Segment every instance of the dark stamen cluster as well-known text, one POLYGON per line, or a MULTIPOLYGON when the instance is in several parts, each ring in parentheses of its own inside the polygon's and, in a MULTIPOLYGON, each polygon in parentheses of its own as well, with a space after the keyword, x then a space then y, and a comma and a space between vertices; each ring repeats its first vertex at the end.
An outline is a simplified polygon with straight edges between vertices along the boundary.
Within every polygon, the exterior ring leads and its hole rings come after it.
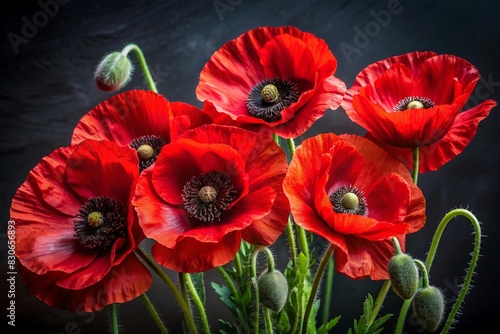
POLYGON ((408 104, 414 101, 418 101, 422 103, 424 109, 432 108, 434 106, 434 102, 430 99, 425 97, 411 96, 405 98, 398 102, 396 106, 392 109, 395 111, 403 111, 408 109, 408 104))
POLYGON ((332 203, 334 211, 337 213, 363 215, 366 213, 367 205, 365 196, 363 192, 356 187, 352 186, 342 186, 334 191, 329 197, 331 203, 332 203), (349 193, 351 193, 357 196, 358 200, 357 205, 353 208, 346 208, 343 203, 344 196, 349 193))
POLYGON ((247 99, 247 106, 249 114, 252 116, 262 119, 267 122, 273 122, 281 119, 281 111, 289 106, 293 103, 298 101, 300 93, 297 83, 280 78, 273 78, 264 80, 252 88, 247 99), (262 99, 262 91, 265 86, 270 84, 273 85, 278 89, 279 96, 275 102, 267 102, 262 99))
POLYGON ((152 165, 156 160, 162 148, 166 143, 166 142, 162 137, 153 135, 146 135, 135 139, 130 142, 129 146, 136 150, 143 145, 149 145, 153 150, 153 154, 150 159, 144 160, 140 159, 139 163, 140 171, 141 173, 145 169, 152 165))
POLYGON ((93 197, 89 199, 87 203, 80 208, 75 220, 74 225, 75 236, 83 246, 90 249, 101 250, 108 250, 118 238, 126 237, 127 227, 126 219, 127 215, 125 206, 119 201, 105 196, 100 197, 93 197), (94 219, 95 213, 100 213, 102 221, 96 224, 94 219))
POLYGON ((194 177, 184 185, 182 196, 185 208, 191 216, 201 221, 206 222, 220 221, 223 214, 235 198, 237 193, 227 174, 223 172, 211 171, 194 177), (209 187, 217 192, 211 196, 209 201, 201 188, 209 187))

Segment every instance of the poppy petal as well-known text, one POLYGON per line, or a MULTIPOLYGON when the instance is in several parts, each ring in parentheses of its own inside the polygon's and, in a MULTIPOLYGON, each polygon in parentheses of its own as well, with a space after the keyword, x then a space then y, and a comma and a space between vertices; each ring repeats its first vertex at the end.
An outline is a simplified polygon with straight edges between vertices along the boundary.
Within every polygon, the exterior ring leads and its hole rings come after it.
POLYGON ((103 140, 108 140, 116 143, 121 146, 127 146, 132 140, 145 135, 153 135, 162 136, 168 142, 170 141, 169 132, 170 127, 169 122, 171 110, 168 101, 163 96, 148 90, 131 90, 116 95, 103 102, 95 107, 80 120, 74 130, 72 138, 72 144, 76 144, 86 139, 103 140))
POLYGON ((203 272, 216 267, 224 265, 231 261, 238 250, 241 242, 241 236, 239 232, 236 232, 225 235, 220 242, 215 243, 201 242, 193 238, 188 237, 178 241, 175 248, 168 248, 158 243, 153 244, 151 251, 152 255, 158 263, 177 272, 190 273, 203 272))

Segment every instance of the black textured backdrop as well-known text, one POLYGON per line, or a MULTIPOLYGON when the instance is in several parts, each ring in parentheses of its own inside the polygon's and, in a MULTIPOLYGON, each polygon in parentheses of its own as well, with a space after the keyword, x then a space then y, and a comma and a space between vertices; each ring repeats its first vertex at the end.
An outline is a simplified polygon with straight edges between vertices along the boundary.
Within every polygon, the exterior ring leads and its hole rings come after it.
MULTIPOLYGON (((0 11, 0 207, 2 272, 7 272, 6 229, 11 198, 28 173, 41 158, 60 146, 68 145, 73 128, 81 117, 94 106, 113 94, 98 91, 92 79, 94 68, 103 55, 133 42, 141 47, 148 61, 160 92, 173 101, 183 101, 199 106, 194 92, 203 65, 222 44, 248 30, 263 25, 293 25, 326 40, 338 60, 337 76, 351 86, 357 73, 368 64, 387 57, 416 50, 453 54, 467 59, 478 68, 483 77, 469 104, 476 105, 478 99, 493 98, 500 102, 500 30, 497 23, 500 7, 497 1, 410 0, 336 1, 255 1, 249 0, 163 1, 130 1, 25 0, 1 2, 0 11), (380 16, 383 10, 391 15, 380 16)), ((438 171, 421 175, 418 182, 427 198, 428 222, 421 231, 408 237, 407 251, 422 260, 425 256, 435 228, 447 210, 465 206, 473 211, 482 223, 484 239, 473 287, 466 299, 454 333, 486 333, 485 327, 498 325, 500 294, 498 282, 500 225, 497 211, 499 207, 499 111, 497 106, 480 125, 476 136, 462 154, 438 171)), ((105 311, 88 314, 73 314, 49 308, 28 293, 19 280, 16 285, 16 328, 9 327, 9 332, 26 331, 40 333, 107 333, 109 320, 105 311)), ((464 219, 457 217, 446 231, 430 275, 433 283, 443 289, 447 300, 452 301, 465 272, 473 242, 471 225, 464 219)), ((352 281, 337 274, 334 280, 332 313, 345 315, 334 332, 344 333, 361 312, 361 304, 366 294, 376 295, 382 282, 352 281)), ((155 325, 139 300, 118 307, 124 333, 156 333, 155 325)), ((172 333, 178 333, 181 313, 173 298, 162 283, 156 281, 148 294, 160 311, 172 333)), ((306 137, 323 132, 364 134, 363 130, 349 120, 342 109, 326 113, 297 143, 306 137)), ((221 315, 231 320, 216 296, 210 293, 208 315, 217 331, 216 319, 221 315)), ((397 312, 398 300, 389 292, 383 312, 397 312)), ((8 305, 6 279, 2 277, 1 284, 2 315, 8 305)), ((147 87, 137 69, 132 82, 125 89, 147 87)), ((406 329, 411 333, 422 333, 419 327, 410 324, 406 329)), ((209 272, 208 277, 217 280, 217 276, 209 272)), ((286 257, 286 250, 275 252, 286 257)), ((1 320, 6 326, 7 318, 3 315, 1 320)), ((392 322, 385 332, 392 332, 392 322)))

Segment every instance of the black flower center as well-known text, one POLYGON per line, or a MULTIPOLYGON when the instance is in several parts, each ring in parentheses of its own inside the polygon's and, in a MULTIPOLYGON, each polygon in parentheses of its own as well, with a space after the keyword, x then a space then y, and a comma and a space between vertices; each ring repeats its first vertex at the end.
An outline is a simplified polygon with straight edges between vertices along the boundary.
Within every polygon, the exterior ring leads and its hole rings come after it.
POLYGON ((403 111, 409 109, 426 109, 431 108, 434 106, 434 102, 430 99, 425 97, 409 96, 399 101, 393 109, 395 111, 403 111))
POLYGON ((264 80, 252 88, 247 99, 247 106, 249 114, 254 117, 262 119, 267 122, 273 122, 281 119, 281 111, 289 106, 293 103, 298 101, 300 93, 297 83, 280 78, 272 78, 264 80))
POLYGON ((329 197, 331 203, 332 203, 334 211, 337 213, 364 215, 366 212, 367 206, 366 199, 363 192, 357 188, 353 186, 342 186, 333 192, 329 197))
POLYGON ((153 164, 156 160, 162 148, 166 143, 164 139, 159 136, 150 135, 146 135, 135 139, 130 142, 129 146, 136 150, 139 159, 139 163, 140 171, 141 172, 145 169, 153 164))
POLYGON ((203 173, 198 176, 194 176, 185 185, 182 192, 182 198, 185 208, 191 216, 201 221, 206 222, 220 221, 222 216, 231 203, 235 199, 237 192, 232 184, 228 175, 223 172, 212 171, 207 173, 203 173))
POLYGON ((75 236, 81 244, 87 248, 95 250, 108 250, 118 238, 126 237, 126 219, 127 215, 125 206, 119 201, 105 196, 93 197, 89 199, 87 203, 80 208, 75 220, 74 225, 75 236))

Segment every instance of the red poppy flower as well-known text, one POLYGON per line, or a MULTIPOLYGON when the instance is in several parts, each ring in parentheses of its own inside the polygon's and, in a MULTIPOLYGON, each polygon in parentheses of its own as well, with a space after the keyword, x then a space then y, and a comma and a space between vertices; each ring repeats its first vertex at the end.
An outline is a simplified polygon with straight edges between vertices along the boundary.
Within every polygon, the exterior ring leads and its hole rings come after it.
POLYGON ((228 263, 238 251, 242 238, 251 244, 270 245, 279 237, 285 227, 290 211, 288 201, 282 189, 282 183, 287 167, 286 154, 271 138, 271 134, 256 133, 230 126, 206 125, 190 131, 164 147, 153 167, 142 172, 133 202, 137 209, 140 224, 146 236, 156 241, 152 248, 152 255, 161 265, 178 272, 202 272, 228 263))
POLYGON ((337 62, 324 40, 318 38, 311 33, 303 32, 294 27, 261 27, 249 31, 223 45, 219 50, 214 53, 201 72, 199 84, 196 90, 199 100, 212 102, 220 113, 226 114, 239 123, 257 125, 261 127, 269 127, 275 133, 285 138, 292 138, 303 134, 318 118, 322 117, 328 108, 335 109, 339 106, 345 92, 345 84, 334 76, 337 62))
POLYGON ((171 141, 172 137, 182 134, 186 130, 191 129, 200 125, 212 123, 210 117, 197 108, 186 103, 180 102, 169 102, 165 97, 151 91, 141 90, 132 90, 114 96, 98 105, 83 117, 75 128, 72 139, 72 144, 76 144, 85 139, 104 140, 109 140, 123 146, 129 146, 136 149, 140 162, 141 171, 154 163, 162 147, 171 141))
POLYGON ((421 191, 414 183, 407 169, 370 140, 354 135, 346 135, 322 134, 305 140, 298 146, 290 164, 284 183, 284 191, 289 199, 293 216, 297 224, 307 230, 324 238, 336 248, 334 253, 337 271, 355 279, 370 276, 372 280, 388 279, 388 264, 395 251, 390 237, 397 237, 404 251, 405 235, 419 230, 425 223, 425 200, 421 191))
POLYGON ((467 61, 452 55, 438 55, 433 52, 413 52, 389 58, 370 65, 359 73, 354 84, 346 93, 342 106, 350 118, 368 131, 367 136, 381 145, 395 157, 406 164, 408 168, 413 169, 412 148, 420 147, 419 172, 436 170, 462 152, 476 133, 479 122, 489 115, 490 109, 496 105, 496 101, 488 100, 471 109, 460 113, 477 83, 480 76, 476 68, 467 61))
POLYGON ((16 255, 22 267, 22 277, 27 289, 48 305, 64 310, 89 312, 98 310, 109 304, 126 302, 142 294, 150 287, 152 280, 150 273, 133 253, 144 236, 139 226, 131 201, 139 175, 138 161, 134 150, 105 141, 86 140, 77 145, 58 149, 41 160, 30 173, 13 198, 10 212, 12 220, 16 221, 16 255))

